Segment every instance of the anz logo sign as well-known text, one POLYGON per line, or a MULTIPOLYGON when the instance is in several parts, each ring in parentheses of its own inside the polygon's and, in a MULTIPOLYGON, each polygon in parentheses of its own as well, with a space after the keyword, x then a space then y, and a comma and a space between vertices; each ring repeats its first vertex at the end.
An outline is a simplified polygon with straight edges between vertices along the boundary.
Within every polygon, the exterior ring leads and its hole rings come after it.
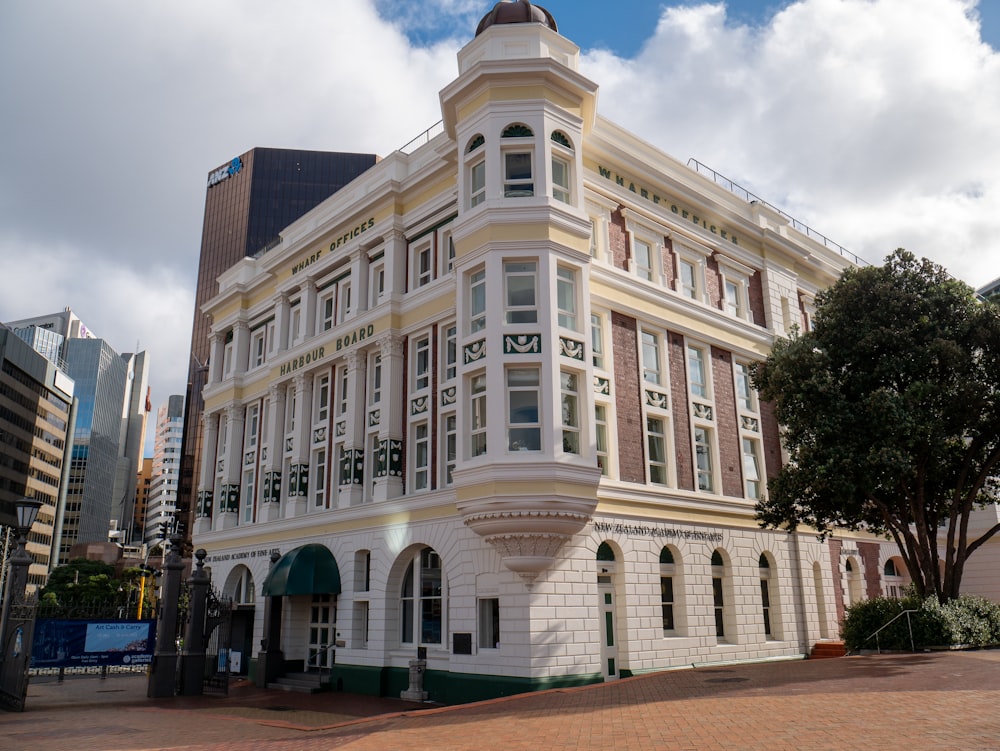
POLYGON ((232 159, 230 163, 221 167, 209 174, 208 178, 207 187, 211 187, 229 178, 234 176, 241 171, 243 167, 242 160, 238 157, 232 159))

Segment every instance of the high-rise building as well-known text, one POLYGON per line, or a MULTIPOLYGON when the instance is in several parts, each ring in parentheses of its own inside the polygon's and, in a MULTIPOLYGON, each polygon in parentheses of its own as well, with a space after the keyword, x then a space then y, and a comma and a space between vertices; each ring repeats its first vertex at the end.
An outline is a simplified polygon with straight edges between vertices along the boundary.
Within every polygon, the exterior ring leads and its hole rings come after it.
POLYGON ((154 453, 152 461, 152 476, 144 526, 143 542, 149 543, 166 534, 173 528, 176 507, 183 429, 184 407, 184 396, 173 395, 157 411, 154 438, 154 453))
POLYGON ((193 478, 198 476, 201 451, 202 390, 210 353, 209 335, 210 319, 202 313, 201 306, 218 293, 217 277, 244 258, 264 252, 277 241, 280 230, 313 208, 377 162, 376 155, 257 147, 208 172, 203 229, 193 319, 187 392, 185 402, 184 435, 178 493, 178 514, 181 532, 190 538, 190 517, 194 496, 193 478))
POLYGON ((6 561, 13 547, 14 502, 25 496, 44 503, 28 537, 27 548, 33 559, 28 571, 29 589, 44 585, 54 553, 57 513, 65 498, 69 460, 69 447, 72 441, 75 384, 70 378, 6 327, 0 324, 0 554, 0 581, 7 570, 6 561))
POLYGON ((145 352, 119 354, 105 340, 97 338, 68 308, 57 313, 9 322, 15 333, 48 357, 75 382, 75 395, 79 402, 76 418, 65 507, 60 509, 56 527, 58 547, 53 566, 70 554, 72 546, 77 543, 107 542, 111 533, 122 543, 130 543, 138 473, 143 451, 143 436, 148 405, 148 358, 145 352), (62 345, 55 348, 60 336, 62 345))
POLYGON ((132 538, 135 542, 144 540, 144 532, 146 521, 146 515, 152 481, 153 461, 152 457, 143 458, 137 481, 136 501, 133 516, 133 533, 132 538))
POLYGON ((212 346, 204 395, 204 437, 194 534, 219 587, 238 604, 232 632, 253 633, 243 644, 268 646, 255 658, 257 679, 269 680, 283 670, 320 669, 347 691, 408 692, 410 660, 425 654, 424 691, 444 702, 601 680, 698 663, 803 657, 821 639, 834 638, 846 604, 906 585, 896 544, 843 529, 821 542, 813 532, 760 529, 754 510, 782 462, 777 416, 752 388, 751 368, 794 328, 809 329, 815 297, 858 259, 712 173, 680 162, 596 113, 598 86, 579 72, 579 48, 558 33, 553 17, 533 2, 501 2, 483 19, 475 37, 458 54, 458 76, 439 93, 444 128, 413 150, 394 152, 285 230, 277 247, 221 274, 218 294, 205 304, 212 346))

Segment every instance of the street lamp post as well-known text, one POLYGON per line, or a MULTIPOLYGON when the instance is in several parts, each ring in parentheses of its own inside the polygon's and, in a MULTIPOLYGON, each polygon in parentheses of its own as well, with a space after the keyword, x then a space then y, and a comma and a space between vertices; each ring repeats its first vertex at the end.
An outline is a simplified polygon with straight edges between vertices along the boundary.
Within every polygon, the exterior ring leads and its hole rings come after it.
POLYGON ((33 620, 15 612, 25 605, 25 590, 32 558, 26 549, 27 538, 43 503, 37 499, 23 498, 15 502, 16 518, 16 547, 9 560, 9 573, 0 616, 0 696, 3 706, 23 711, 27 687, 27 670, 31 644, 31 627, 33 620))

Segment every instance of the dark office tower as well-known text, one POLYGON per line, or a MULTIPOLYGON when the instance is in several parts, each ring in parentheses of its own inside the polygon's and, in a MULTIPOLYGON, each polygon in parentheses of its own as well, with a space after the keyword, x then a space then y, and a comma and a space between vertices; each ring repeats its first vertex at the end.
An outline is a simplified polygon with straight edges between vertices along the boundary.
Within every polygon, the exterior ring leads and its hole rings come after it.
POLYGON ((375 164, 376 155, 263 148, 255 148, 210 171, 208 176, 202 240, 194 312, 177 505, 177 518, 184 536, 190 540, 190 514, 194 504, 194 487, 201 455, 203 388, 209 356, 209 320, 200 310, 202 305, 218 293, 217 277, 242 259, 262 253, 278 241, 280 231, 375 164))

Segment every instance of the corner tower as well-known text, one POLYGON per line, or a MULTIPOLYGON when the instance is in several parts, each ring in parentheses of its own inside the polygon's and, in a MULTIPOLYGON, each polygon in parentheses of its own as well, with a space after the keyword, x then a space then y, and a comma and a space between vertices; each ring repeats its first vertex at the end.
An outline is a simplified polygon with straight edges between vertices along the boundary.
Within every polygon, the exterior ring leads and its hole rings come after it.
POLYGON ((499 2, 480 22, 475 39, 458 52, 459 77, 440 93, 444 127, 457 146, 459 206, 454 231, 460 366, 459 413, 466 439, 455 475, 457 506, 466 525, 497 548, 506 566, 531 582, 554 561, 560 547, 586 525, 596 507, 599 472, 589 416, 593 414, 592 364, 586 354, 590 314, 585 291, 589 272, 591 225, 583 206, 582 141, 594 124, 598 86, 578 73, 579 48, 559 34, 550 12, 523 0, 499 2))

